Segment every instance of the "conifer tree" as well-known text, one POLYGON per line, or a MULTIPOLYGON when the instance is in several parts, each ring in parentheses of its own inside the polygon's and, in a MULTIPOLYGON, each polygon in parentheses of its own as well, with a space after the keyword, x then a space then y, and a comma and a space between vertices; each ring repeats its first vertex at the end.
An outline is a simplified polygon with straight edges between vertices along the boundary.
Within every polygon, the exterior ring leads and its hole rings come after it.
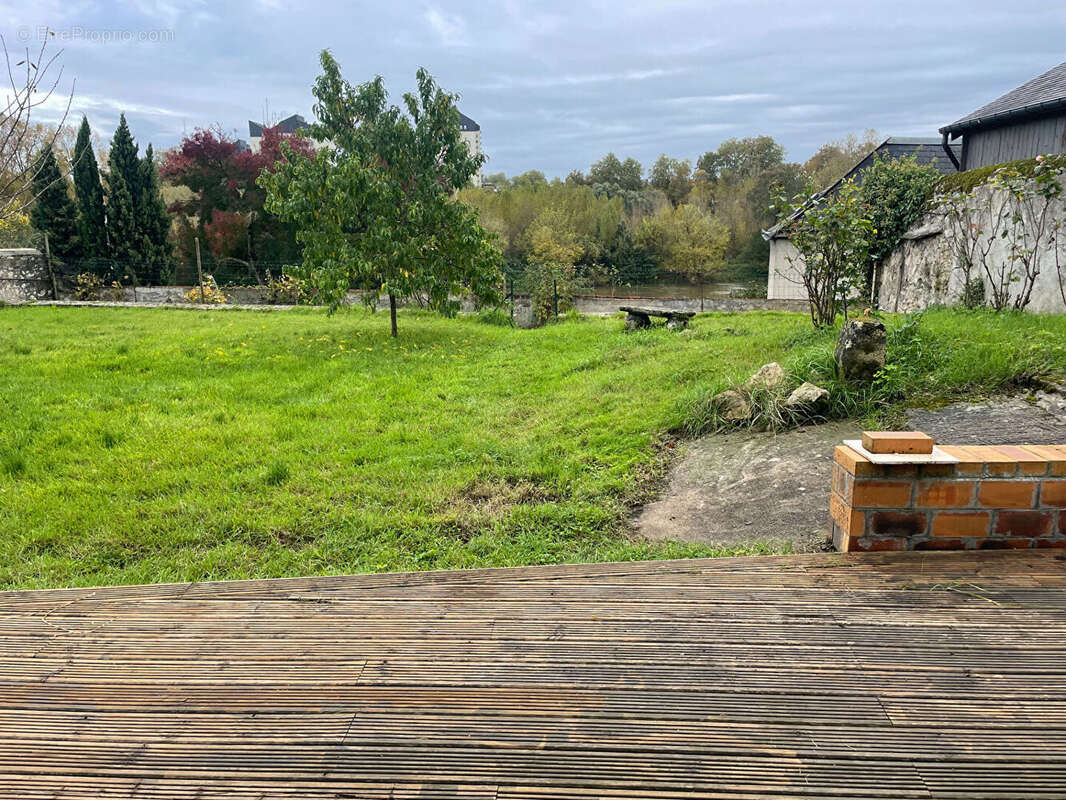
POLYGON ((107 241, 106 221, 103 190, 95 154, 92 147, 91 132, 87 118, 83 117, 75 145, 72 169, 78 216, 78 229, 82 244, 84 258, 92 260, 106 259, 109 255, 107 241))
POLYGON ((158 172, 154 160, 153 147, 149 144, 140 165, 141 207, 139 217, 139 226, 142 243, 142 260, 145 277, 153 281, 169 282, 172 266, 171 247, 169 239, 170 218, 162 195, 158 172))
POLYGON ((50 145, 40 152, 34 165, 32 188, 35 200, 30 216, 31 223, 37 230, 48 234, 50 252, 60 259, 67 260, 79 258, 81 254, 81 245, 78 233, 76 207, 70 195, 67 183, 61 173, 53 151, 50 145))
POLYGON ((136 148, 123 113, 120 117, 120 124, 113 137, 109 153, 107 229, 112 259, 119 277, 137 283, 144 265, 143 252, 138 216, 141 194, 141 183, 140 165, 136 148))

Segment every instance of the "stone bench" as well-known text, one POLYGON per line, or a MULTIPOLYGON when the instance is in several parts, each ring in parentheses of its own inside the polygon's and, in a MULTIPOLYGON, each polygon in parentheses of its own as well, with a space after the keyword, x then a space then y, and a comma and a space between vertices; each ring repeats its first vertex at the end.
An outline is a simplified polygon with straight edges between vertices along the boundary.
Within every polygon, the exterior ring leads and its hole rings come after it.
POLYGON ((669 309, 662 309, 643 307, 624 306, 619 309, 626 313, 626 330, 633 330, 651 327, 651 317, 661 317, 667 320, 666 328, 673 330, 678 330, 686 328, 690 319, 695 316, 695 312, 669 309))

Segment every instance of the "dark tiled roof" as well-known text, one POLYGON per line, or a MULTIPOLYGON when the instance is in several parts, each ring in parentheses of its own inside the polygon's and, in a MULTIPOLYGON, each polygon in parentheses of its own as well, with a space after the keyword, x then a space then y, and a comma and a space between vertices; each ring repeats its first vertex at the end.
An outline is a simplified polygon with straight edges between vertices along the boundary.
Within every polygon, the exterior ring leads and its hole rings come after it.
MULTIPOLYGON (((896 159, 914 156, 918 165, 933 165, 941 175, 957 172, 955 166, 943 149, 941 139, 934 137, 889 137, 864 157, 843 176, 817 195, 820 198, 832 194, 848 179, 853 179, 857 185, 861 185, 863 173, 871 166, 878 155, 885 159, 896 159)), ((796 219, 806 213, 804 208, 763 233, 765 239, 775 238, 786 223, 796 219)), ((961 156, 961 144, 951 144, 950 146, 957 159, 961 156)))
POLYGON ((287 134, 291 134, 310 127, 301 115, 295 114, 282 120, 273 126, 264 126, 263 124, 249 121, 249 136, 253 138, 262 137, 263 133, 265 127, 272 127, 277 129, 280 133, 287 134))
POLYGON ((1039 76, 1005 94, 968 115, 940 129, 941 133, 956 135, 966 130, 983 127, 997 121, 1004 121, 1011 118, 1066 108, 1066 61, 1039 76))
POLYGON ((480 125, 470 118, 461 112, 460 113, 460 131, 480 131, 480 125))

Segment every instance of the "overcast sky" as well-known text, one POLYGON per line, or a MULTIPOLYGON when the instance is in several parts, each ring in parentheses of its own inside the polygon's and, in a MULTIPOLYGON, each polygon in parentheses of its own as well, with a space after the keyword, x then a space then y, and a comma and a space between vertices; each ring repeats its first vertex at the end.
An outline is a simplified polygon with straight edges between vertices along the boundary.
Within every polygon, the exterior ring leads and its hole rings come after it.
POLYGON ((872 127, 887 135, 926 135, 1066 59, 1066 4, 1058 0, 986 0, 868 3, 861 0, 771 1, 682 0, 587 2, 580 0, 514 0, 471 2, 291 2, 287 0, 143 0, 107 3, 72 0, 35 0, 0 5, 4 35, 9 47, 35 45, 41 26, 55 29, 67 75, 77 78, 74 105, 106 139, 124 110, 138 143, 170 148, 194 128, 218 124, 246 139, 248 121, 293 113, 310 117, 318 51, 330 47, 353 84, 382 73, 395 100, 412 87, 416 67, 426 66, 445 89, 462 94, 460 109, 481 124, 488 172, 538 169, 553 177, 584 168, 610 150, 649 165, 661 153, 692 159, 730 137, 769 134, 785 145, 789 159, 803 161, 823 142, 872 127))

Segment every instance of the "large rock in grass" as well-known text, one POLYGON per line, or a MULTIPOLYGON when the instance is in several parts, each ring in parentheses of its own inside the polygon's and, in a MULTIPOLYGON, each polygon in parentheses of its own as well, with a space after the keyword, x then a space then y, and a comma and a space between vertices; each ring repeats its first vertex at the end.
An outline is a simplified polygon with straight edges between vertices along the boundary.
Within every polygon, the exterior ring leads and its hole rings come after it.
POLYGON ((771 362, 760 368, 757 373, 751 376, 745 385, 749 389, 763 389, 767 391, 773 392, 782 388, 786 382, 787 378, 786 374, 782 367, 776 362, 771 362))
POLYGON ((877 372, 884 368, 886 359, 886 330, 884 324, 874 319, 861 318, 847 321, 842 328, 835 351, 835 359, 840 373, 845 380, 855 383, 871 383, 877 372))
POLYGON ((809 382, 804 382, 792 392, 783 405, 790 410, 798 411, 819 412, 825 410, 828 406, 831 394, 825 389, 809 382))
POLYGON ((720 393, 713 398, 714 405, 723 419, 733 422, 744 421, 750 418, 751 412, 750 405, 742 393, 734 389, 730 389, 720 393))

